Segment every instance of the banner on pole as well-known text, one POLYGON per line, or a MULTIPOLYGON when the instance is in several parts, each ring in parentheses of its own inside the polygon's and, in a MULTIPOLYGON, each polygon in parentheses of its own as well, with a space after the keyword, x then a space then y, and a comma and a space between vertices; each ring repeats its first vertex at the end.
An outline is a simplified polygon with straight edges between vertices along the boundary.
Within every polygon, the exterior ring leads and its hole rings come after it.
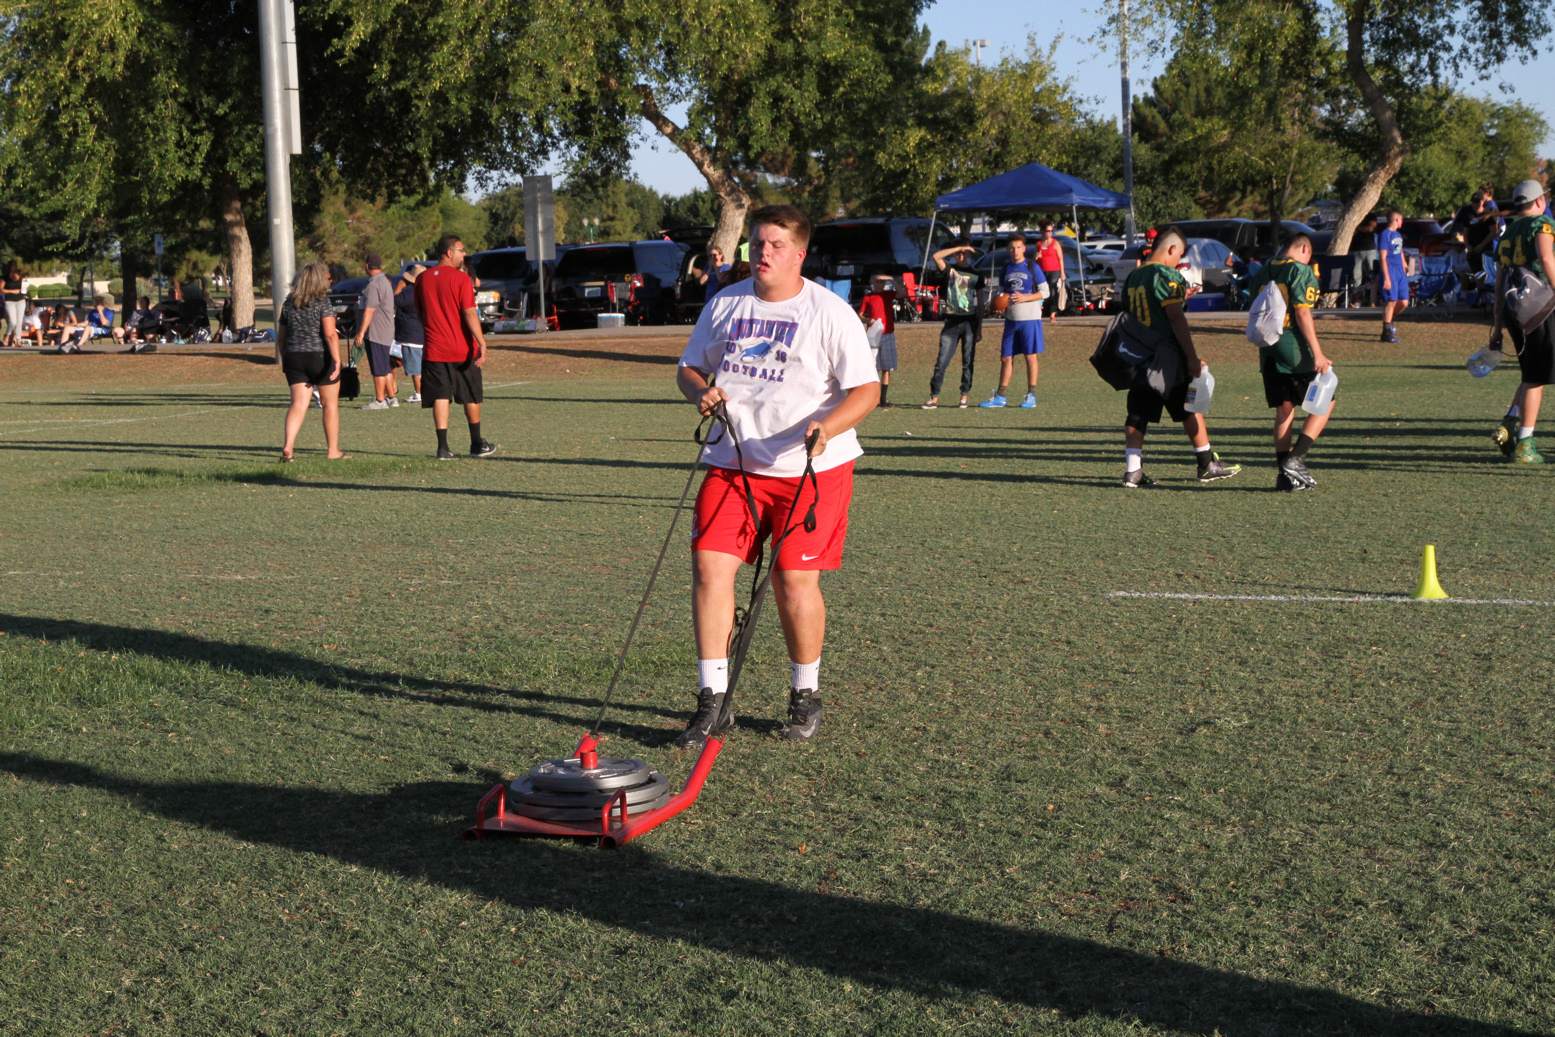
POLYGON ((524 222, 526 256, 530 263, 556 259, 555 227, 552 176, 527 176, 523 178, 524 222))

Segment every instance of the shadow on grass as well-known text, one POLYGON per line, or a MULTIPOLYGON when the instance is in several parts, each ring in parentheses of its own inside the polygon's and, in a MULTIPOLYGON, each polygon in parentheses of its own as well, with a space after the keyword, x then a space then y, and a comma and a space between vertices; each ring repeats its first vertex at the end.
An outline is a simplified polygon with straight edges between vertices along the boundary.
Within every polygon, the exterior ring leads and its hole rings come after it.
POLYGON ((1100 944, 921 908, 911 908, 664 864, 639 842, 611 856, 543 842, 459 844, 449 813, 471 808, 485 785, 446 782, 416 782, 379 795, 216 782, 160 783, 118 776, 86 765, 16 752, 0 752, 0 769, 31 782, 70 785, 123 797, 133 808, 251 842, 317 855, 466 893, 521 909, 570 914, 668 943, 684 942, 722 954, 789 965, 924 998, 951 998, 974 991, 1076 1020, 1096 1016, 1190 1034, 1373 1034, 1506 1037, 1525 1032, 1447 1015, 1395 1011, 1320 988, 1268 980, 1100 944))
MULTIPOLYGON (((400 673, 387 673, 326 662, 289 651, 248 644, 220 642, 174 632, 0 613, 0 631, 51 642, 68 640, 90 649, 111 654, 132 653, 179 664, 224 669, 263 679, 299 679, 321 687, 372 696, 475 709, 497 714, 514 713, 554 722, 568 728, 584 728, 599 699, 496 687, 468 682, 434 680, 400 673), (584 706, 577 713, 562 713, 541 704, 584 706)), ((607 720, 601 730, 653 746, 669 742, 679 731, 656 726, 607 720)), ((659 707, 616 701, 611 704, 611 710, 663 716, 659 707)))
POLYGON ((538 355, 559 356, 577 359, 595 359, 619 362, 671 366, 678 365, 679 356, 664 354, 659 355, 592 349, 543 348, 530 346, 504 344, 491 346, 495 350, 538 355))

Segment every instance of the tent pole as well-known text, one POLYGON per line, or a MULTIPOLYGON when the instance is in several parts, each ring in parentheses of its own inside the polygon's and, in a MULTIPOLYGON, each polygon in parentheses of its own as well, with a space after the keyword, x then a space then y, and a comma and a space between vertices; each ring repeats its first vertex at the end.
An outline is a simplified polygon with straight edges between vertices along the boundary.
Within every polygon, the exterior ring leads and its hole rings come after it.
POLYGON ((1075 229, 1075 239, 1077 247, 1077 266, 1080 277, 1080 305, 1076 307, 1077 311, 1082 311, 1086 301, 1085 288, 1085 262, 1082 239, 1077 206, 1072 206, 1072 213, 1075 229))
POLYGON ((933 231, 935 228, 938 209, 931 211, 931 223, 926 240, 924 257, 918 280, 920 288, 926 275, 927 265, 932 247, 933 237, 933 231))

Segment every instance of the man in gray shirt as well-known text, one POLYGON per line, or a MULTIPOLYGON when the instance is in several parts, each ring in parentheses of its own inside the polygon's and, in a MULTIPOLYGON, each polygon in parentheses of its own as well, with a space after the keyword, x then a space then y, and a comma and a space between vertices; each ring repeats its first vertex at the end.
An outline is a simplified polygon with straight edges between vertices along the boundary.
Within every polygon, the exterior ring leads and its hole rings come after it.
POLYGON ((374 385, 374 400, 362 406, 367 410, 380 410, 399 406, 392 365, 391 352, 395 329, 393 287, 383 273, 381 256, 369 252, 365 260, 369 280, 362 293, 363 310, 355 338, 355 347, 362 347, 365 339, 370 369, 374 385))

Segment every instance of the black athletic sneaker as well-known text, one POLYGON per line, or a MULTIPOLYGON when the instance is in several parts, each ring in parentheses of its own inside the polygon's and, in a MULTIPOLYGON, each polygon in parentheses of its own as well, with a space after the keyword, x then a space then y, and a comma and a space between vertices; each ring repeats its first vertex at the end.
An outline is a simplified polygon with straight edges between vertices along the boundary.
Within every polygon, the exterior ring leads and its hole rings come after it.
POLYGON ((486 440, 482 439, 478 446, 473 446, 469 455, 473 458, 481 458, 490 456, 498 450, 498 446, 486 440))
POLYGON ((1281 464, 1281 474, 1285 476, 1292 485, 1292 490, 1302 490, 1314 488, 1317 484, 1315 478, 1307 468, 1301 458, 1289 456, 1281 464))
POLYGON ((790 698, 788 723, 782 728, 782 738, 789 740, 802 740, 810 738, 816 733, 822 712, 822 701, 815 689, 793 689, 790 698))
POLYGON ((1276 492, 1293 492, 1298 488, 1291 481, 1282 469, 1277 476, 1276 483, 1274 488, 1276 492))
POLYGON ((1509 415, 1504 417, 1502 422, 1493 435, 1493 440, 1499 448, 1505 458, 1511 458, 1517 447, 1517 434, 1520 428, 1520 418, 1509 415))
POLYGON ((1205 463, 1201 463, 1198 468, 1198 482, 1205 483, 1226 479, 1234 476, 1242 470, 1242 466, 1235 464, 1226 464, 1220 461, 1218 453, 1210 452, 1210 459, 1205 463))
POLYGON ((1125 472, 1122 482, 1123 488, 1150 488, 1156 485, 1156 481, 1140 469, 1133 472, 1125 472))
MULTIPOLYGON (((707 687, 699 692, 697 709, 688 723, 687 727, 674 741, 677 748, 696 748, 701 746, 719 730, 719 722, 723 699, 722 695, 714 692, 707 687)), ((731 714, 727 719, 726 726, 732 726, 734 718, 731 714)))
POLYGON ((444 448, 439 448, 436 455, 438 460, 443 461, 457 459, 455 454, 451 450, 444 448))

